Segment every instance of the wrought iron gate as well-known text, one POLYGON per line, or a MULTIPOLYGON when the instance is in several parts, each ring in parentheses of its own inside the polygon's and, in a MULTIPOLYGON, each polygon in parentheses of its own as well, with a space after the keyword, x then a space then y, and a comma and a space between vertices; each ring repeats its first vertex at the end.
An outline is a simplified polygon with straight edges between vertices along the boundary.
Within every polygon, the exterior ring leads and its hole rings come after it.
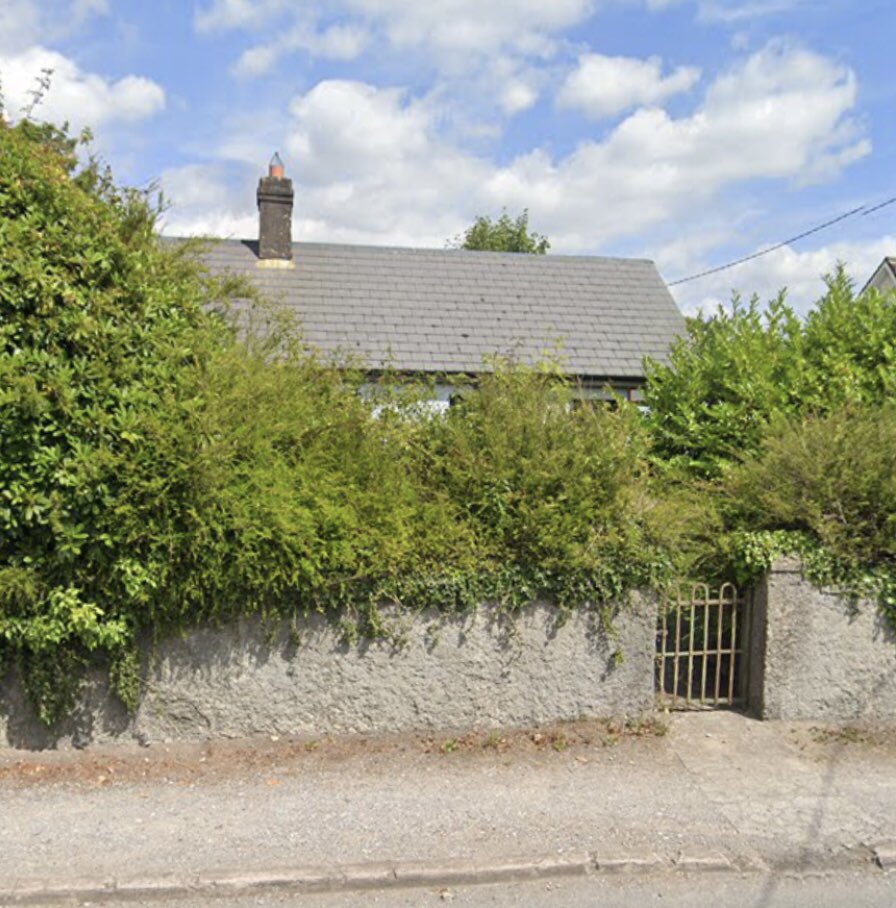
POLYGON ((662 604, 657 634, 656 687, 661 706, 675 710, 744 707, 746 702, 751 603, 750 593, 740 593, 733 584, 725 583, 715 591, 705 584, 694 584, 687 595, 681 590, 662 604))

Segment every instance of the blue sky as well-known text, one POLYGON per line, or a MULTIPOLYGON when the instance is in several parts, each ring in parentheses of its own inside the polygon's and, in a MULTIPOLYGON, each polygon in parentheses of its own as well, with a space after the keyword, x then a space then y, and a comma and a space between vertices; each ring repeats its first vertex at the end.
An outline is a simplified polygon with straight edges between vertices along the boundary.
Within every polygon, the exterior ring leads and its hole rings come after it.
MULTIPOLYGON (((273 150, 279 150, 297 185, 294 235, 299 239, 440 247, 480 214, 529 208, 532 227, 552 238, 552 252, 650 257, 669 282, 751 253, 858 206, 896 197, 896 73, 891 62, 896 6, 888 0, 364 0, 0 0, 0 74, 8 116, 19 117, 41 68, 53 68, 53 85, 37 115, 93 127, 97 146, 123 181, 141 185, 159 181, 169 201, 164 230, 173 234, 256 235, 255 186, 273 150)), ((728 299, 734 289, 767 297, 785 285, 802 312, 821 291, 820 275, 841 259, 862 282, 885 254, 896 255, 896 205, 842 223, 749 264, 672 289, 687 311, 728 299)))

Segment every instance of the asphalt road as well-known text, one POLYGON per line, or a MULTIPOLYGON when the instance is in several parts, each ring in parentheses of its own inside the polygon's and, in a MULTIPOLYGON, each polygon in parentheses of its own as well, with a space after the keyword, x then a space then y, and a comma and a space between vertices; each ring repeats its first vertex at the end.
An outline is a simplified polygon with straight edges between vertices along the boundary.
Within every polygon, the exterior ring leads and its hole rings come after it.
MULTIPOLYGON (((724 873, 692 875, 671 873, 632 876, 626 875, 495 885, 302 895, 274 892, 232 898, 203 896, 194 898, 122 902, 128 908, 350 908, 426 908, 449 905, 470 908, 515 908, 522 906, 541 908, 689 908, 716 906, 723 908, 892 908, 896 903, 896 873, 884 874, 876 869, 852 872, 796 876, 724 873)), ((102 906, 115 906, 115 902, 102 902, 102 906)))

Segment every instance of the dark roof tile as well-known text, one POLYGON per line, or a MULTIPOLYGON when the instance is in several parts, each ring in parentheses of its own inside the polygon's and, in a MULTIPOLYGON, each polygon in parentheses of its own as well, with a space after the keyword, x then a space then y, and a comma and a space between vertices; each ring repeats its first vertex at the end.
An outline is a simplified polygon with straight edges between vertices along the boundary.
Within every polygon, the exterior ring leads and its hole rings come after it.
POLYGON ((213 272, 229 271, 250 277, 261 291, 296 312, 308 341, 328 351, 349 348, 362 351, 372 369, 388 366, 403 371, 475 372, 481 370, 484 358, 495 352, 533 363, 558 344, 567 371, 585 377, 643 378, 642 357, 665 360, 672 340, 684 331, 684 321, 652 261, 551 255, 540 256, 448 250, 406 249, 306 243, 293 244, 294 266, 285 270, 260 266, 254 241, 221 240, 213 244, 203 256, 213 272))

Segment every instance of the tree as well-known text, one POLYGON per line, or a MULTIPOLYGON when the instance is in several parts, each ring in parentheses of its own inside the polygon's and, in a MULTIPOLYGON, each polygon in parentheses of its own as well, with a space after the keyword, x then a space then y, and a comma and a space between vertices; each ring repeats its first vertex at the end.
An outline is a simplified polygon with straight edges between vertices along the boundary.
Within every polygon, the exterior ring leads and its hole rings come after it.
POLYGON ((668 364, 649 363, 645 398, 655 457, 661 462, 707 479, 718 479, 730 465, 758 451, 767 428, 775 418, 800 418, 809 414, 825 414, 849 404, 878 405, 896 396, 896 295, 870 291, 858 296, 842 267, 827 278, 827 291, 804 321, 797 316, 781 295, 763 311, 756 299, 745 305, 736 299, 730 311, 722 308, 712 316, 688 320, 688 335, 674 346, 668 364))
POLYGON ((203 395, 203 370, 213 355, 231 343, 231 332, 206 306, 225 294, 182 251, 160 244, 155 234, 156 211, 142 192, 117 187, 106 169, 93 162, 79 169, 74 142, 61 130, 25 119, 13 127, 0 119, 0 455, 0 660, 12 656, 43 719, 49 720, 66 708, 77 671, 93 653, 109 653, 122 679, 139 622, 134 615, 153 615, 155 596, 179 570, 176 541, 188 532, 189 506, 198 441, 190 420, 203 395))
POLYGON ((545 254, 551 246, 548 238, 535 232, 530 232, 528 222, 528 210, 526 209, 515 219, 510 216, 505 209, 495 222, 488 215, 479 215, 462 236, 458 236, 448 242, 450 247, 468 250, 505 252, 535 254, 545 254))

